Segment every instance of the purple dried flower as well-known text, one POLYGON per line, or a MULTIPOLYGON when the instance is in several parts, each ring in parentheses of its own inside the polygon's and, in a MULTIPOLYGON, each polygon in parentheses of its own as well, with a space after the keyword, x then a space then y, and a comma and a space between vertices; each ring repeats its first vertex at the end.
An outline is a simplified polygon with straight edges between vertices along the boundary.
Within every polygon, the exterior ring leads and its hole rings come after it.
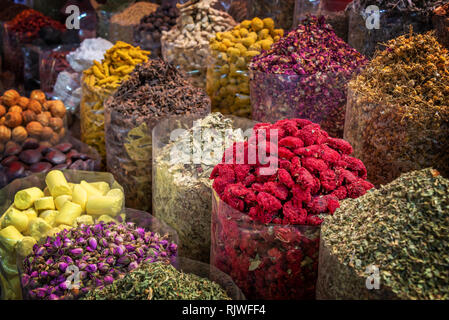
POLYGON ((59 270, 64 273, 66 270, 68 266, 68 264, 64 262, 60 262, 58 268, 59 266, 59 270))
POLYGON ((107 284, 112 284, 114 280, 114 278, 112 276, 108 275, 109 276, 105 276, 104 279, 104 283, 107 284))
POLYGON ((62 290, 64 290, 62 291, 68 290, 68 286, 67 283, 69 282, 63 281, 65 282, 61 282, 58 287, 62 290))
POLYGON ((124 265, 128 265, 131 261, 131 259, 127 256, 121 256, 117 261, 118 264, 124 265))
POLYGON ((82 255, 83 253, 83 249, 81 248, 74 248, 76 249, 72 249, 71 248, 70 253, 73 255, 78 257, 82 255))
POLYGON ((52 294, 47 298, 50 300, 58 300, 59 298, 56 294, 52 294))
POLYGON ((44 247, 42 246, 38 248, 35 253, 35 256, 42 256, 45 252, 46 251, 44 247))
POLYGON ((91 249, 96 250, 97 246, 97 240, 95 238, 91 237, 88 242, 90 248, 93 248, 91 249))
POLYGON ((110 257, 107 257, 105 261, 110 265, 114 265, 116 260, 115 259, 113 256, 108 256, 110 257))
POLYGON ((138 268, 138 266, 137 262, 133 261, 135 262, 131 262, 128 266, 128 271, 131 271, 137 268, 138 268))
POLYGON ((86 267, 86 271, 90 273, 93 273, 97 271, 97 266, 94 264, 90 264, 86 267))
POLYGON ((105 263, 101 262, 97 264, 98 269, 99 271, 104 273, 108 271, 110 267, 107 263, 105 263))
POLYGON ((23 274, 21 278, 21 281, 22 287, 26 287, 29 283, 31 277, 27 274, 23 274))
POLYGON ((29 275, 33 278, 38 277, 38 275, 39 275, 37 271, 34 271, 29 275))

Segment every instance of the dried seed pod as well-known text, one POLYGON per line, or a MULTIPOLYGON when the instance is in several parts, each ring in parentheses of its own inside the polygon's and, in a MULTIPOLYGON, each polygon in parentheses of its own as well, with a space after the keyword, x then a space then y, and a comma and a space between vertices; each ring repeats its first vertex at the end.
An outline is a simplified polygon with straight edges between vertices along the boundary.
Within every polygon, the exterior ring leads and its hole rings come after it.
POLYGON ((26 129, 22 126, 16 126, 12 131, 12 139, 17 142, 22 142, 28 137, 28 133, 26 129))
POLYGON ((41 104, 45 103, 46 99, 45 93, 43 91, 39 90, 33 90, 30 95, 30 99, 34 99, 41 103, 41 104))
POLYGON ((28 110, 30 110, 37 114, 41 113, 42 111, 42 107, 41 103, 38 100, 32 99, 29 102, 28 107, 27 105, 28 110))
POLYGON ((17 112, 8 112, 5 116, 5 125, 6 125, 11 128, 13 128, 18 126, 22 124, 22 117, 21 113, 17 112))
POLYGON ((53 135, 54 131, 49 127, 44 127, 42 131, 41 138, 44 140, 50 140, 53 135))
POLYGON ((11 130, 7 127, 3 125, 0 125, 0 140, 1 142, 5 142, 9 140, 10 140, 11 136, 11 130))
POLYGON ((42 113, 41 113, 37 115, 36 120, 37 121, 42 124, 42 126, 46 127, 47 126, 49 125, 49 121, 50 119, 46 114, 42 113))
POLYGON ((13 105, 15 106, 11 106, 8 110, 8 112, 15 112, 22 113, 23 110, 22 109, 19 105, 13 105))
POLYGON ((29 123, 28 123, 26 127, 26 129, 30 135, 30 136, 39 137, 41 136, 43 130, 43 126, 38 122, 37 121, 33 121, 29 123))
POLYGON ((23 120, 25 124, 25 125, 32 121, 35 121, 36 119, 36 115, 33 111, 29 110, 27 110, 22 113, 23 120))
POLYGON ((55 101, 51 101, 50 108, 50 110, 53 116, 56 117, 62 118, 64 117, 66 113, 66 109, 64 103, 60 100, 53 100, 55 101))
POLYGON ((53 117, 49 119, 49 126, 55 131, 59 131, 63 126, 63 120, 61 118, 53 117))
POLYGON ((27 107, 29 102, 29 98, 25 97, 19 97, 19 99, 17 101, 17 105, 19 105, 24 111, 27 107))
POLYGON ((2 97, 3 104, 9 107, 10 106, 14 105, 19 98, 20 98, 20 94, 15 90, 11 90, 13 89, 5 91, 2 97))
POLYGON ((4 106, 0 104, 0 117, 2 117, 6 114, 6 110, 5 106, 4 106))

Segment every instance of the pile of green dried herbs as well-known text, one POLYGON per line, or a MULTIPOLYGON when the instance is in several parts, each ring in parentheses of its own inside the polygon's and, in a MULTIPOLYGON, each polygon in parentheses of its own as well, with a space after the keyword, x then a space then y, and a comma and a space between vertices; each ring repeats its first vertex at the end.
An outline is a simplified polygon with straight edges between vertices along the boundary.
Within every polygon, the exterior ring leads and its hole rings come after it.
MULTIPOLYGON (((205 117, 195 121, 192 127, 176 139, 154 153, 158 155, 153 162, 153 214, 176 230, 180 239, 180 255, 193 259, 209 263, 210 253, 210 238, 212 186, 212 182, 209 177, 215 165, 221 162, 223 151, 235 141, 244 141, 244 135, 240 124, 248 123, 248 128, 252 122, 248 120, 226 117, 219 113, 212 113, 205 117), (215 155, 216 150, 221 150, 215 155), (171 152, 175 149, 179 152, 171 152)), ((170 123, 167 127, 174 127, 170 123)))
POLYGON ((125 277, 116 281, 100 290, 95 290, 88 293, 85 300, 231 300, 227 294, 220 285, 208 279, 202 278, 194 274, 186 273, 177 270, 171 265, 165 262, 156 262, 142 265, 142 266, 125 275, 125 277))
POLYGON ((378 53, 357 78, 349 83, 348 103, 346 113, 344 138, 353 145, 355 157, 361 159, 367 168, 369 181, 378 186, 392 181, 402 173, 429 167, 433 167, 441 172, 444 177, 449 177, 449 52, 436 39, 433 32, 422 34, 414 34, 410 31, 410 35, 405 35, 389 41, 385 50, 378 53))
POLYGON ((327 217, 321 231, 322 245, 325 249, 320 254, 319 290, 325 290, 324 294, 320 293, 317 298, 344 299, 382 298, 413 299, 449 299, 449 180, 442 177, 436 170, 428 168, 407 173, 389 184, 378 189, 373 189, 360 198, 343 201, 333 216, 327 217), (370 281, 369 276, 375 274, 370 266, 378 268, 379 289, 368 290, 365 280, 370 281))

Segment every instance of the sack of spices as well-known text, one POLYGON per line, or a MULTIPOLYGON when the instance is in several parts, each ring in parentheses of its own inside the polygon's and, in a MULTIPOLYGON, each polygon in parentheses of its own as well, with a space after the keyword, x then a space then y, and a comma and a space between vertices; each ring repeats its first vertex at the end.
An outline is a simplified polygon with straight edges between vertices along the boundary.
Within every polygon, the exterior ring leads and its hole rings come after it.
POLYGON ((259 55, 262 50, 268 50, 274 42, 279 40, 284 34, 283 29, 275 29, 275 22, 270 18, 261 19, 255 18, 252 20, 244 20, 230 31, 218 33, 211 39, 210 43, 211 55, 208 60, 207 80, 206 85, 208 95, 211 97, 213 111, 249 118, 251 113, 248 67, 249 63, 254 56, 259 55))
POLYGON ((20 285, 16 262, 16 255, 25 256, 29 254, 36 243, 59 232, 65 228, 69 229, 73 226, 79 224, 93 224, 94 220, 107 222, 111 221, 124 211, 124 197, 123 190, 110 173, 105 173, 67 170, 63 172, 57 170, 53 170, 48 173, 35 174, 25 178, 15 180, 0 191, 1 214, 0 221, 0 271, 7 273, 2 276, 8 280, 1 286, 8 294, 7 299, 20 299, 20 285))
POLYGON ((403 0, 355 0, 348 6, 349 16, 349 28, 348 43, 353 47, 364 55, 370 58, 374 56, 376 49, 384 50, 382 45, 389 40, 408 33, 410 25, 416 33, 423 33, 432 29, 431 17, 434 9, 445 2, 444 0, 415 1, 403 0))
POLYGON ((368 178, 376 185, 389 183, 402 173, 425 168, 431 166, 438 170, 445 176, 449 175, 449 53, 436 39, 433 33, 417 34, 408 34, 386 42, 387 49, 378 53, 361 74, 350 82, 344 136, 354 146, 354 154, 364 162, 368 171, 368 178))
POLYGON ((129 273, 122 279, 118 280, 101 290, 95 290, 89 293, 84 300, 232 300, 243 300, 244 296, 240 289, 236 286, 230 277, 212 266, 182 257, 178 257, 176 267, 170 264, 166 261, 162 261, 143 265, 129 273))
POLYGON ((366 180, 366 169, 361 161, 351 156, 352 148, 349 143, 341 139, 331 137, 316 124, 304 119, 280 120, 274 124, 264 123, 255 125, 253 135, 245 142, 238 142, 225 151, 222 162, 215 167, 211 174, 214 189, 211 234, 211 264, 230 275, 248 299, 314 299, 316 286, 320 224, 325 216, 333 214, 338 207, 340 200, 359 197, 374 186, 366 180))
POLYGON ((449 3, 447 3, 441 6, 440 6, 434 10, 432 20, 435 31, 436 29, 436 34, 438 41, 448 49, 449 49, 449 3))
POLYGON ((76 49, 76 47, 71 45, 67 45, 63 46, 59 46, 55 48, 51 48, 47 50, 41 50, 39 57, 39 78, 40 86, 41 90, 46 93, 50 93, 52 92, 58 76, 60 72, 65 71, 69 72, 73 72, 72 68, 66 58, 68 54, 76 49))
POLYGON ((225 117, 218 113, 213 113, 203 118, 195 117, 173 117, 158 123, 153 132, 153 215, 164 221, 176 230, 180 238, 179 255, 208 263, 210 259, 210 239, 212 183, 209 178, 213 167, 221 161, 224 150, 234 142, 245 140, 244 132, 253 127, 254 122, 245 118, 225 117))
POLYGON ((167 32, 162 32, 161 44, 162 46, 162 55, 165 61, 175 64, 181 70, 187 73, 193 84, 198 87, 204 88, 206 85, 207 64, 204 63, 210 55, 209 42, 217 32, 224 32, 232 28, 237 24, 231 16, 227 13, 213 8, 213 5, 216 0, 191 0, 185 3, 176 5, 180 12, 180 16, 177 20, 177 25, 167 32))
POLYGON ((449 300, 449 283, 447 263, 449 259, 449 234, 448 227, 449 191, 449 180, 442 177, 437 170, 428 168, 403 174, 393 182, 371 191, 357 199, 344 200, 333 216, 326 217, 322 227, 319 266, 319 275, 317 285, 317 299, 356 299, 449 300))
POLYGON ((161 48, 161 40, 162 32, 171 30, 172 27, 176 25, 176 21, 179 15, 179 11, 177 8, 175 3, 165 2, 160 6, 158 7, 156 11, 143 17, 138 25, 134 26, 134 38, 135 44, 146 50, 150 50, 152 58, 162 57, 161 48))
POLYGON ((139 65, 129 77, 105 103, 105 114, 106 122, 105 127, 108 171, 112 173, 124 188, 126 193, 128 206, 134 208, 151 212, 152 194, 152 129, 163 120, 171 116, 188 116, 192 115, 206 116, 210 111, 210 100, 202 89, 193 87, 174 66, 158 59, 139 65))
POLYGON ((324 17, 309 16, 294 30, 257 56, 253 58, 249 66, 250 70, 250 87, 252 110, 252 118, 257 121, 266 122, 272 122, 286 118, 303 118, 319 124, 333 137, 343 137, 347 85, 353 74, 359 70, 367 61, 363 56, 335 35, 333 29, 326 21, 324 17))
POLYGON ((158 230, 153 223, 156 219, 146 212, 126 209, 126 216, 130 215, 143 223, 139 224, 125 220, 127 222, 118 222, 114 221, 78 224, 72 228, 65 228, 54 236, 48 237, 30 250, 30 254, 25 257, 18 257, 23 298, 31 300, 66 300, 81 299, 91 292, 113 285, 128 274, 134 272, 138 267, 162 261, 177 265, 177 245, 171 238, 176 233, 167 233, 168 228, 158 230), (79 280, 73 278, 72 274, 79 270, 79 280), (62 252, 57 250, 59 243, 66 249, 62 252))
POLYGON ((103 104, 105 99, 113 93, 123 80, 127 79, 129 74, 133 71, 136 65, 148 60, 149 52, 121 41, 118 41, 115 45, 106 51, 104 58, 101 62, 94 60, 94 65, 83 72, 82 85, 82 98, 80 107, 81 123, 81 137, 82 141, 96 148, 104 160, 106 156, 104 132, 104 109, 103 104))
POLYGON ((247 6, 248 10, 247 14, 249 19, 256 17, 271 18, 282 28, 286 30, 290 30, 293 26, 293 19, 295 8, 295 3, 299 0, 247 0, 248 4, 247 6))

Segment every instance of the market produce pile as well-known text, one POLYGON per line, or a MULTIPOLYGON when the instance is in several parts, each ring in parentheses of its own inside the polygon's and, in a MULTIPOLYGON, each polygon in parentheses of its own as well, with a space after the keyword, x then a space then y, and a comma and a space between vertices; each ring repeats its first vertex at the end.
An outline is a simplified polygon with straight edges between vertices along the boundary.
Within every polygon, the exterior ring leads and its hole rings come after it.
POLYGON ((129 273, 126 274, 124 278, 118 280, 101 290, 95 290, 88 293, 85 300, 230 300, 225 291, 216 283, 212 281, 198 276, 194 274, 186 273, 177 270, 167 262, 165 261, 145 264, 129 273))
POLYGON ((436 39, 433 33, 415 34, 411 32, 407 35, 401 36, 388 42, 384 51, 378 52, 362 73, 349 84, 350 91, 348 100, 344 137, 353 145, 355 155, 365 163, 370 181, 377 185, 390 182, 402 173, 432 166, 445 176, 449 176, 449 155, 447 147, 449 142, 449 53, 436 39))
POLYGON ((249 67, 253 72, 251 82, 251 97, 253 108, 253 118, 262 121, 274 121, 286 118, 296 117, 309 119, 319 124, 333 137, 342 137, 343 133, 346 102, 347 83, 353 74, 367 63, 366 58, 336 36, 332 28, 326 21, 324 17, 309 16, 299 24, 297 28, 275 43, 271 47, 252 59, 249 67))
MULTIPOLYGON (((403 174, 391 183, 371 191, 357 199, 345 200, 335 214, 326 218, 321 233, 324 244, 337 263, 355 271, 353 278, 344 278, 338 265, 327 265, 329 257, 324 256, 319 264, 327 264, 322 276, 326 286, 324 290, 329 292, 331 299, 352 299, 369 298, 369 291, 364 288, 358 291, 350 290, 355 283, 360 282, 359 287, 364 287, 367 267, 372 264, 378 268, 382 290, 391 291, 394 297, 400 299, 449 299, 447 269, 449 258, 449 232, 447 227, 449 223, 449 180, 442 177, 436 170, 430 168, 403 174), (335 278, 331 284, 325 282, 329 276, 335 278), (332 275, 325 274, 332 269, 332 275)), ((377 298, 387 298, 386 294, 377 298)))

